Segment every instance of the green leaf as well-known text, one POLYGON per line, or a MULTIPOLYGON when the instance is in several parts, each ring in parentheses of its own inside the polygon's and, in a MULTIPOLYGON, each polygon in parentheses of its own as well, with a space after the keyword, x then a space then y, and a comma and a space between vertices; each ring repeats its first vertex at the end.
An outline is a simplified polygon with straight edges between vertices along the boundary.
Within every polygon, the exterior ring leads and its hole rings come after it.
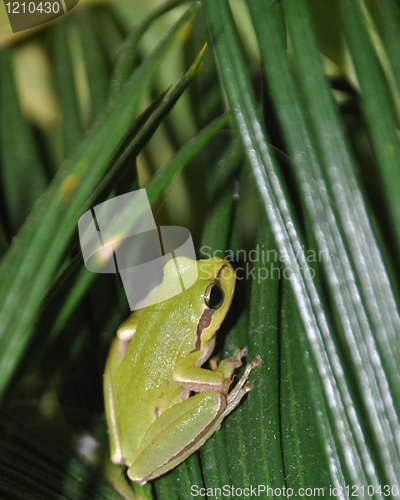
POLYGON ((64 18, 58 23, 53 26, 50 32, 50 39, 51 49, 54 65, 55 76, 62 117, 63 138, 64 146, 64 157, 68 156, 72 150, 78 143, 83 131, 80 116, 74 81, 74 75, 69 47, 69 20, 64 18))
POLYGON ((389 97, 386 83, 364 24, 360 9, 357 2, 344 0, 341 3, 346 34, 347 39, 360 86, 363 111, 378 164, 378 174, 382 183, 387 200, 385 204, 389 217, 388 223, 395 239, 396 249, 396 262, 398 262, 398 256, 400 248, 400 199, 395 188, 400 182, 400 170, 398 166, 398 159, 400 155, 400 144, 396 129, 397 124, 394 116, 392 104, 389 97))
MULTIPOLYGON (((342 203, 338 211, 342 221, 352 225, 352 232, 357 231, 361 237, 352 245, 353 256, 347 253, 345 242, 345 235, 340 225, 341 220, 335 216, 336 209, 325 189, 327 175, 318 168, 321 162, 317 154, 317 143, 307 123, 296 88, 295 80, 290 71, 283 44, 279 45, 280 35, 272 31, 273 24, 270 16, 261 17, 259 9, 253 18, 260 41, 260 46, 269 71, 268 75, 285 139, 290 153, 297 163, 294 172, 304 193, 305 201, 308 205, 305 217, 310 218, 309 225, 314 228, 314 237, 319 252, 323 252, 325 256, 322 263, 327 280, 330 284, 331 300, 338 310, 344 310, 342 327, 351 359, 360 361, 353 366, 353 375, 372 423, 376 419, 380 420, 380 425, 386 432, 384 442, 390 442, 394 440, 393 432, 385 425, 385 421, 391 419, 392 411, 390 403, 381 413, 375 412, 375 408, 383 408, 390 395, 386 393, 387 375, 374 367, 370 360, 374 357, 379 357, 372 331, 364 321, 368 314, 377 323, 376 311, 380 306, 384 312, 386 295, 379 293, 379 283, 373 297, 365 285, 365 302, 360 303, 359 297, 354 297, 351 290, 354 285, 354 276, 358 276, 361 283, 377 281, 373 265, 374 257, 368 245, 364 245, 362 249, 365 259, 371 264, 360 272, 360 264, 353 265, 351 258, 357 256, 361 250, 362 237, 366 232, 359 222, 359 215, 353 206, 344 207, 342 203), (314 144, 314 149, 306 147, 314 144), (377 386, 381 377, 381 387, 377 386), (270 31, 264 28, 271 25, 270 31), (272 43, 275 50, 270 50, 272 43)), ((368 463, 371 459, 371 450, 363 435, 358 433, 359 426, 363 427, 361 412, 357 418, 358 422, 352 431, 362 452, 365 470, 368 470, 368 463)), ((302 5, 301 1, 294 6, 288 1, 287 15, 299 31, 297 17, 301 15, 303 25, 307 19, 304 8, 300 15, 299 10, 302 5)), ((387 361, 396 367, 396 357, 389 354, 390 346, 383 337, 380 346, 388 355, 387 361)), ((378 328, 393 329, 388 315, 386 319, 378 328)), ((342 189, 350 190, 347 172, 343 176, 342 189)), ((379 479, 373 473, 369 478, 369 484, 379 485, 379 479)), ((392 453, 391 460, 396 461, 396 452, 381 448, 382 454, 392 453)), ((312 99, 322 94, 321 89, 313 88, 312 99)), ((301 63, 310 52, 304 50, 298 59, 301 63)), ((305 34, 298 44, 311 43, 305 34)), ((340 389, 344 396, 350 390, 341 384, 340 389)), ((315 109, 319 122, 323 121, 322 113, 315 109)), ((328 185, 332 186, 332 196, 338 197, 333 188, 334 184, 333 179, 328 185)), ((354 402, 347 411, 357 413, 354 402)), ((377 427, 376 440, 381 442, 380 431, 377 427)), ((392 418, 394 428, 398 427, 397 417, 392 418)), ((318 123, 323 128, 325 123, 318 123)), ((322 71, 319 76, 322 81, 322 71)), ((364 222, 367 227, 368 219, 364 222)), ((296 50, 301 51, 297 45, 296 50)), ((364 426, 363 433, 367 431, 364 426)))
POLYGON ((153 11, 140 22, 134 26, 119 49, 111 78, 110 97, 111 100, 116 98, 124 85, 128 80, 134 69, 137 56, 138 45, 140 40, 151 24, 162 15, 171 10, 175 7, 183 3, 183 0, 171 0, 163 4, 158 8, 153 11))
POLYGON ((226 2, 219 2, 218 6, 207 0, 204 2, 211 34, 214 40, 216 55, 220 65, 222 80, 231 109, 235 111, 233 115, 237 129, 241 134, 247 157, 250 164, 265 206, 265 210, 273 231, 278 251, 286 269, 290 272, 290 280, 301 316, 304 328, 325 394, 325 402, 320 401, 317 390, 312 395, 312 405, 321 441, 329 442, 329 447, 324 448, 326 466, 330 467, 332 482, 344 489, 346 482, 343 469, 348 481, 365 483, 361 459, 356 450, 349 419, 345 411, 343 397, 348 398, 348 393, 341 394, 338 385, 338 378, 341 390, 347 390, 347 385, 341 370, 336 370, 336 350, 330 334, 329 323, 315 284, 309 279, 310 271, 300 236, 301 232, 297 220, 293 217, 287 197, 286 191, 274 157, 269 152, 265 131, 257 110, 232 21, 226 2), (343 463, 337 454, 339 450, 344 452, 349 446, 354 452, 349 461, 343 463), (328 417, 335 435, 340 437, 340 443, 336 444, 331 433, 327 431, 328 417))
POLYGON ((108 73, 107 62, 98 37, 95 30, 96 19, 92 12, 88 10, 83 10, 77 14, 81 44, 85 62, 86 74, 89 86, 91 110, 91 122, 97 117, 104 108, 107 102, 108 94, 108 73))
MULTIPOLYGON (((279 335, 279 278, 281 271, 280 261, 268 257, 257 259, 254 266, 256 278, 252 279, 250 314, 249 321, 249 360, 259 353, 263 358, 263 362, 256 372, 253 391, 249 395, 249 420, 252 425, 247 439, 248 445, 252 451, 252 469, 254 474, 252 484, 267 485, 272 488, 282 488, 285 484, 284 464, 282 460, 281 435, 281 418, 280 401, 280 394, 284 389, 280 389, 279 380, 279 359, 280 354, 279 335), (268 415, 269 425, 265 421, 265 415, 268 415)), ((278 256, 266 216, 261 216, 256 247, 259 252, 266 252, 266 255, 278 256)))
POLYGON ((1 436, 0 443, 0 495, 4 498, 27 498, 36 499, 45 498, 76 499, 88 496, 93 499, 112 500, 121 498, 110 485, 104 480, 96 469, 77 455, 70 443, 66 441, 61 430, 49 425, 46 420, 24 409, 23 412, 15 410, 2 416, 0 427, 1 436))
POLYGON ((42 194, 46 187, 47 181, 37 146, 34 140, 33 131, 21 113, 16 91, 11 63, 12 49, 7 49, 2 51, 0 58, 0 77, 2 82, 0 95, 1 117, 0 125, 1 159, 1 182, 3 203, 7 219, 8 230, 10 239, 15 235, 29 213, 38 197, 42 194))
POLYGON ((395 1, 391 0, 382 0, 381 2, 383 30, 384 40, 397 86, 397 92, 400 92, 400 60, 399 56, 400 44, 400 15, 399 8, 395 1))
MULTIPOLYGON (((282 446, 287 487, 295 491, 301 489, 313 488, 323 489, 323 496, 329 495, 330 477, 323 463, 322 443, 315 431, 316 427, 307 387, 307 375, 300 355, 302 348, 298 345, 299 339, 304 338, 301 321, 292 292, 287 282, 283 281, 282 293, 280 355, 280 414, 282 438, 282 446), (297 334, 293 335, 294 330, 301 330, 297 334)), ((316 370, 309 361, 307 370, 316 370)))

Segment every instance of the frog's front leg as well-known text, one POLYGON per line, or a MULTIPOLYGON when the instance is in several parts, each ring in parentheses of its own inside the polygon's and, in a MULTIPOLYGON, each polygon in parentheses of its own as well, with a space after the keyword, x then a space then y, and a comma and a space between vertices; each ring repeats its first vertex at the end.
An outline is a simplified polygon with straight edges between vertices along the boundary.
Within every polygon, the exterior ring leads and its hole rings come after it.
POLYGON ((204 360, 204 352, 200 351, 194 351, 178 362, 175 367, 173 374, 174 381, 183 386, 185 393, 192 391, 201 392, 208 390, 215 390, 226 395, 232 382, 231 378, 235 370, 242 365, 241 358, 247 355, 247 347, 243 349, 236 349, 233 355, 229 358, 222 360, 218 365, 214 358, 211 363, 212 371, 200 367, 204 360))

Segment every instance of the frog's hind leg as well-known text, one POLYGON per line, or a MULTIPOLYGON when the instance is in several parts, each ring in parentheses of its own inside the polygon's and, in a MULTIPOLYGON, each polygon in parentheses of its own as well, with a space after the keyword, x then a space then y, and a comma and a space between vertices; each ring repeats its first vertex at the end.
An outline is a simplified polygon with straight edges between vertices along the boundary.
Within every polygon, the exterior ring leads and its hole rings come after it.
MULTIPOLYGON (((244 373, 232 391, 226 396, 220 392, 212 390, 201 392, 172 407, 161 415, 151 426, 144 438, 128 469, 128 475, 131 480, 142 483, 161 475, 178 465, 203 445, 213 433, 218 430, 224 418, 236 408, 245 394, 253 388, 253 383, 248 381, 248 377, 253 369, 260 365, 262 358, 258 355, 252 362, 247 365, 244 373)), ((235 358, 240 360, 241 350, 237 351, 235 358)))
POLYGON ((226 397, 218 392, 210 390, 195 395, 165 411, 152 425, 146 434, 128 470, 128 475, 131 480, 144 484, 148 480, 155 478, 173 468, 197 450, 216 430, 215 423, 226 408, 226 397))

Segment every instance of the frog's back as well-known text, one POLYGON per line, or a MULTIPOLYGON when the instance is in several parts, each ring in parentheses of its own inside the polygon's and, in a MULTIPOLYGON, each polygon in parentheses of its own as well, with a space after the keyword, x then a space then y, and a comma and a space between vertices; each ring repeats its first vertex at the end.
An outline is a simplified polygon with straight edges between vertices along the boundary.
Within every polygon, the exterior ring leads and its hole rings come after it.
POLYGON ((116 376, 116 393, 118 413, 116 419, 119 425, 118 430, 122 443, 130 443, 129 449, 122 450, 125 458, 133 455, 151 424, 167 409, 180 401, 182 387, 173 381, 173 369, 179 360, 194 350, 196 341, 197 313, 191 300, 185 301, 185 292, 179 295, 143 310, 139 323, 116 376))

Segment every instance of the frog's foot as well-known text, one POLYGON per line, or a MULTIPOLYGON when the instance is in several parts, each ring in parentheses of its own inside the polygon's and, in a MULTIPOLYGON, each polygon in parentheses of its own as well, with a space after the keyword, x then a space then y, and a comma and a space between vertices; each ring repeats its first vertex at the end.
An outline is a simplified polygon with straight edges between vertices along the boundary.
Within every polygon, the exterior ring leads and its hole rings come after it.
POLYGON ((247 380, 252 370, 260 365, 262 361, 262 357, 258 355, 246 366, 245 372, 238 382, 234 388, 227 396, 227 405, 223 413, 219 417, 217 422, 215 425, 215 430, 218 430, 224 418, 232 412, 239 404, 241 400, 247 392, 251 391, 254 386, 253 382, 247 380))
MULTIPOLYGON (((242 349, 237 348, 234 353, 232 357, 222 360, 218 367, 218 371, 222 372, 224 375, 223 384, 221 392, 227 396, 230 387, 232 383, 232 378, 234 371, 238 368, 242 366, 241 358, 247 356, 248 352, 247 346, 242 349)), ((246 380, 251 370, 247 372, 246 368, 246 380)))
POLYGON ((221 362, 218 366, 218 356, 214 356, 208 360, 213 371, 220 370, 218 371, 223 371, 226 376, 230 378, 233 374, 234 370, 242 365, 241 358, 247 356, 247 346, 242 349, 237 348, 234 353, 231 357, 221 361, 221 362), (227 366, 229 371, 223 370, 227 366))
POLYGON ((251 362, 247 364, 245 371, 243 375, 238 382, 232 391, 228 394, 227 403, 228 406, 233 405, 232 409, 237 406, 237 405, 245 394, 253 389, 254 384, 247 380, 252 370, 257 367, 262 363, 262 356, 257 355, 251 362))
POLYGON ((223 373, 225 378, 231 379, 233 374, 236 369, 242 366, 241 358, 247 356, 248 352, 247 346, 242 349, 238 348, 234 351, 234 353, 231 357, 223 360, 219 363, 218 367, 218 371, 223 373))

